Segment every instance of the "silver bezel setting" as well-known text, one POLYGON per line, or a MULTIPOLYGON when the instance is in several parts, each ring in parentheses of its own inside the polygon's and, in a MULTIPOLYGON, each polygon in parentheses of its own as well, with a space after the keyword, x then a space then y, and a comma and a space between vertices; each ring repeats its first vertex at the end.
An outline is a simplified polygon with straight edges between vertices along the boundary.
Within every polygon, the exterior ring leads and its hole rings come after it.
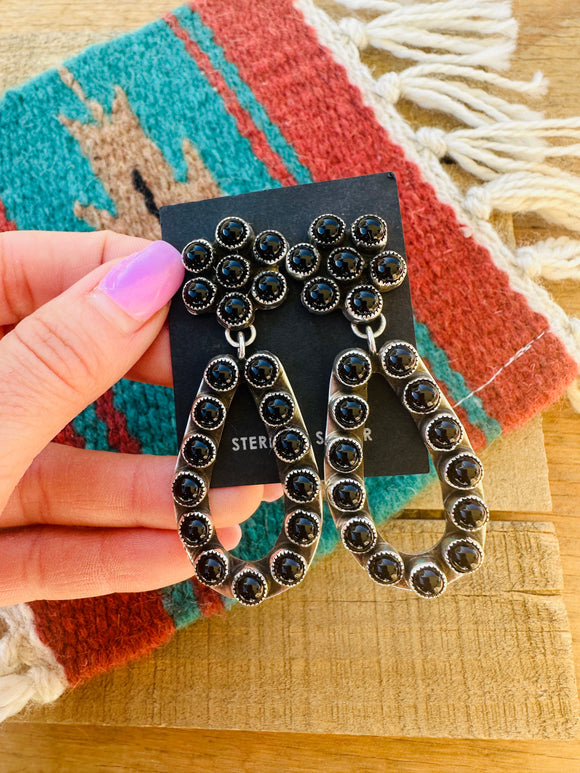
POLYGON ((381 367, 388 378, 402 379, 407 378, 417 371, 420 359, 419 355, 415 347, 408 342, 404 341, 392 340, 394 341, 389 341, 379 350, 379 358, 381 365, 381 367), (397 346, 403 346, 408 348, 412 353, 414 357, 414 363, 412 368, 406 374, 396 374, 391 372, 386 365, 384 359, 389 350, 397 346))
POLYGON ((320 493, 321 487, 320 478, 316 470, 310 467, 298 467, 288 471, 284 477, 283 486, 285 496, 293 502, 299 505, 304 505, 308 504, 316 499, 320 493), (313 478, 315 485, 315 489, 313 495, 307 500, 294 498, 289 491, 288 486, 288 479, 292 476, 299 473, 307 474, 313 478))
POLYGON ((369 274, 371 281, 375 288, 383 292, 387 292, 400 286, 405 280, 408 274, 407 262, 403 256, 393 250, 384 250, 373 256, 369 262, 369 274), (402 276, 394 282, 386 282, 377 277, 373 269, 373 262, 382 256, 396 256, 400 261, 403 268, 402 276))
POLYGON ((343 476, 333 482, 329 487, 328 494, 333 508, 343 513, 351 514, 360 511, 364 506, 366 502, 366 489, 363 481, 356 477, 352 476, 343 476), (337 488, 344 484, 354 484, 361 493, 361 500, 355 507, 345 507, 337 502, 334 495, 337 488))
POLYGON ((293 544, 303 549, 314 545, 320 537, 321 527, 321 520, 316 513, 302 508, 297 508, 288 513, 284 521, 284 532, 288 540, 293 544), (300 514, 310 518, 316 523, 317 531, 316 535, 313 540, 307 543, 296 542, 288 533, 288 524, 292 517, 298 514, 300 514))
POLYGON ((212 521, 205 512, 195 511, 184 512, 179 520, 178 527, 178 532, 183 545, 189 550, 201 549, 210 542, 214 534, 214 527, 212 521), (182 525, 186 519, 186 518, 194 516, 204 521, 208 529, 208 533, 204 541, 199 544, 193 544, 189 543, 182 533, 182 525))
POLYGON ((201 433, 194 432, 184 437, 180 451, 187 464, 194 470, 203 469, 207 468, 215 462, 217 451, 216 445, 211 438, 201 433), (195 464, 189 460, 186 454, 186 445, 193 438, 199 439, 207 443, 211 451, 211 458, 203 464, 195 464))
POLYGON ((304 557, 297 552, 287 549, 281 549, 272 554, 270 561, 270 571, 273 578, 278 584, 288 587, 295 587, 303 581, 307 573, 308 565, 304 557), (288 555, 297 560, 303 566, 303 576, 296 582, 288 582, 278 575, 275 568, 275 562, 281 555, 288 555))
POLYGON ((453 501, 451 508, 447 511, 449 518, 456 528, 467 533, 472 533, 480 531, 488 523, 490 515, 488 506, 481 497, 474 494, 464 494, 453 501), (485 520, 480 526, 474 527, 467 527, 464 525, 459 523, 456 517, 456 510, 465 500, 475 500, 482 505, 485 512, 485 520))
POLYGON ((244 249, 247 246, 253 235, 253 230, 250 224, 244 219, 236 215, 231 215, 221 219, 217 225, 215 231, 215 240, 223 250, 233 253, 233 252, 244 249), (244 238, 240 243, 232 247, 225 244, 221 239, 219 235, 219 231, 222 224, 230 220, 236 220, 242 223, 244 227, 244 238))
POLYGON ((264 424, 270 427, 280 429, 287 426, 293 420, 296 410, 296 405, 292 397, 288 392, 280 390, 268 392, 261 399, 258 410, 264 424), (291 412, 289 417, 284 422, 278 423, 273 423, 267 420, 264 415, 263 408, 265 401, 274 396, 277 396, 287 398, 291 406, 291 412))
POLYGON ((244 606, 257 606, 263 602, 268 596, 269 588, 267 580, 263 573, 251 566, 245 566, 236 573, 232 581, 232 592, 236 600, 244 606), (236 587, 242 578, 249 575, 258 578, 265 590, 265 592, 262 598, 256 601, 248 601, 240 596, 236 587))
POLYGON ((306 281, 303 287, 300 295, 301 301, 308 311, 315 314, 322 315, 327 314, 335 310, 339 306, 341 297, 339 287, 335 280, 331 278, 315 276, 306 281), (332 286, 336 296, 331 307, 321 310, 314 307, 311 302, 307 300, 306 295, 312 285, 317 282, 324 282, 332 286))
POLYGON ((275 356, 268 353, 260 352, 256 352, 247 359, 244 366, 244 377, 247 383, 256 389, 269 389, 275 384, 279 377, 280 373, 280 362, 275 356), (263 385, 257 384, 248 376, 248 372, 250 365, 254 359, 257 359, 261 357, 269 360, 275 365, 275 375, 268 384, 263 385))
POLYGON ((348 431, 352 431, 358 429, 364 425, 368 419, 370 411, 368 402, 360 395, 356 394, 339 394, 331 401, 331 413, 334 423, 343 430, 348 431), (344 399, 350 399, 357 400, 365 406, 365 414, 363 420, 352 426, 347 426, 343 425, 337 415, 337 405, 344 399))
POLYGON ((424 443, 431 449, 436 452, 441 453, 451 452, 459 446, 462 442, 464 440, 465 434, 462 424, 454 413, 448 411, 446 412, 442 412, 430 418, 425 424, 422 431, 424 443), (460 434, 458 440, 449 448, 436 446, 431 441, 428 434, 431 426, 440 419, 446 419, 451 420, 458 426, 460 434))
POLYGON ((255 302, 260 306, 267 308, 275 308, 283 303, 287 297, 288 293, 288 284, 286 279, 282 273, 275 268, 271 268, 260 272, 253 278, 250 292, 255 302), (272 301, 266 301, 259 298, 257 292, 256 284, 264 275, 275 275, 280 278, 283 290, 280 297, 272 301))
POLYGON ((345 308, 344 306, 345 315, 350 321, 357 322, 370 322, 378 318, 381 314, 383 310, 383 300, 380 291, 373 285, 363 284, 365 285, 357 285, 348 292, 345 298, 345 308), (361 290, 372 291, 376 296, 378 303, 377 309, 365 314, 358 312, 353 308, 352 299, 355 293, 361 290))
POLYGON ((301 242, 290 247, 284 259, 285 267, 289 275, 298 280, 306 280, 314 276, 320 268, 322 258, 318 249, 315 245, 307 242, 301 242), (294 249, 309 247, 314 253, 316 260, 315 266, 308 271, 302 273, 296 270, 290 263, 290 254, 294 249))
POLYGON ((266 266, 276 266, 284 260, 289 250, 289 243, 285 236, 280 232, 274 229, 266 229, 256 234, 252 247, 252 255, 259 264, 266 266), (273 234, 279 237, 282 241, 283 245, 283 249, 280 257, 273 261, 268 261, 258 254, 256 247, 256 243, 260 237, 265 234, 273 234))
POLYGON ((357 348, 353 348, 341 353, 336 360, 333 370, 338 381, 345 386, 352 389, 356 389, 361 387, 368 383, 372 375, 373 371, 371 359, 364 350, 357 348), (353 354, 365 359, 367 366, 367 373, 363 381, 355 383, 349 382, 341 377, 339 369, 342 362, 347 358, 353 354))
POLYGON ((445 481, 453 489, 465 491, 475 488, 480 484, 484 476, 484 469, 481 461, 473 451, 465 451, 454 455, 446 460, 443 466, 442 474, 445 481), (468 485, 460 486, 451 482, 448 475, 450 466, 456 461, 463 458, 475 459, 477 461, 479 468, 479 475, 476 480, 470 481, 468 485))
POLYGON ((405 570, 404 563, 400 555, 395 550, 383 549, 372 554, 369 558, 365 566, 367 572, 370 578, 379 585, 384 587, 397 585, 404 577, 405 570), (394 559, 399 568, 399 576, 398 580, 390 582, 384 582, 376 578, 372 575, 370 566, 373 561, 382 556, 388 556, 394 559))
POLYGON ((203 501, 207 495, 207 487, 204 478, 194 471, 185 470, 181 470, 175 474, 172 483, 172 494, 174 501, 182 507, 190 508, 198 506, 203 501), (200 494, 195 501, 186 501, 179 498, 175 492, 175 485, 177 480, 182 476, 186 476, 194 478, 200 482, 200 494))
POLYGON ((423 561, 415 565, 409 572, 409 588, 420 597, 424 599, 434 599, 440 597, 445 591, 447 587, 448 581, 445 573, 439 565, 433 561, 423 561), (435 570, 439 574, 443 581, 443 587, 437 594, 424 594, 417 589, 414 583, 414 577, 418 572, 427 567, 435 570))
POLYGON ((202 275, 208 269, 212 267, 215 256, 215 252, 212 244, 205 239, 198 238, 200 239, 194 239, 187 243, 181 252, 183 265, 188 273, 194 276, 202 275), (204 247, 209 248, 210 258, 206 266, 201 269, 191 269, 186 263, 186 254, 194 244, 202 244, 204 247))
POLYGON ((352 223, 350 230, 350 235, 351 239, 358 249, 368 254, 374 254, 384 250, 388 240, 388 226, 386 221, 379 215, 371 213, 367 213, 360 216, 352 223), (380 221, 384 227, 385 231, 383 239, 377 244, 369 245, 361 239, 357 238, 355 234, 355 229, 358 223, 367 217, 374 218, 380 221))
POLYGON ((314 218, 314 220, 309 224, 308 234, 311 241, 315 246, 323 248, 332 248, 340 245, 344 239, 347 232, 346 222, 339 216, 334 213, 322 213, 314 218), (327 243, 319 240, 313 230, 314 223, 323 217, 331 217, 337 219, 342 226, 340 236, 331 242, 327 243))
POLYGON ((225 294, 220 300, 216 309, 216 315, 221 325, 226 329, 234 331, 240 330, 247 326, 251 321, 254 315, 255 311, 251 298, 246 294, 238 291, 225 294), (246 300, 247 304, 247 311, 244 317, 233 324, 227 321, 223 315, 222 306, 234 298, 246 300))
POLYGON ((401 400, 408 411, 416 415, 422 415, 424 416, 432 413, 438 409, 441 402, 441 391, 435 380, 429 375, 425 374, 417 377, 407 383, 404 388, 402 393, 401 400), (425 410, 418 410, 412 407, 409 402, 407 396, 407 391, 413 388, 413 385, 421 381, 425 381, 428 382, 434 386, 437 397, 437 404, 425 410))
POLYGON ((183 302, 188 312, 194 315, 204 314, 211 310, 216 300, 217 294, 217 288, 214 282, 213 282, 206 277, 200 274, 200 275, 190 278, 184 285, 181 293, 183 302), (192 283, 198 282, 201 280, 205 281, 211 291, 211 300, 202 307, 197 308, 189 304, 186 298, 187 288, 192 283))
POLYGON ((363 449, 361 444, 355 436, 337 435, 328 441, 325 451, 327 460, 332 469, 341 474, 349 474, 354 472, 361 464, 363 460, 363 449), (330 455, 333 447, 338 444, 345 441, 353 444, 357 448, 358 454, 358 461, 355 466, 346 470, 338 467, 333 464, 330 455))
POLYGON ((358 555, 364 555, 374 549, 378 540, 378 535, 376 527, 372 519, 367 516, 357 516, 355 515, 347 520, 341 527, 340 532, 341 540, 344 546, 351 554, 358 555), (371 545, 364 550, 357 550, 352 548, 345 540, 345 531, 352 523, 362 523, 370 527, 373 535, 373 540, 371 545))
POLYGON ((357 249, 348 245, 342 245, 332 249, 326 260, 326 268, 331 277, 335 279, 337 282, 348 283, 355 281, 361 277, 365 267, 365 263, 363 257, 359 253, 357 249), (331 263, 335 255, 344 251, 349 251, 353 253, 358 260, 358 265, 359 269, 357 275, 350 277, 340 277, 335 271, 331 263))
POLYGON ((232 253, 222 257, 217 264, 215 268, 215 274, 217 283, 222 287, 228 290, 239 290, 248 282, 251 272, 250 262, 244 257, 236 253, 232 253), (218 273, 221 265, 230 260, 237 260, 244 265, 244 273, 243 278, 239 280, 234 284, 226 283, 222 277, 221 279, 218 273))
POLYGON ((272 447, 277 458, 286 464, 293 464, 301 460, 310 450, 310 443, 306 434, 300 429, 296 427, 287 426, 280 429, 272 439, 272 447), (292 431, 299 435, 303 441, 304 445, 304 449, 300 455, 292 459, 288 459, 281 455, 276 447, 277 440, 282 433, 289 432, 287 431, 292 431))
POLYGON ((214 587, 222 585, 227 579, 229 572, 229 560, 227 555, 224 551, 215 549, 209 549, 199 554, 196 559, 194 565, 194 572, 198 581, 207 587, 214 587), (224 577, 219 581, 213 582, 209 582, 199 576, 198 565, 202 557, 213 555, 223 562, 225 568, 224 577))
POLYGON ((230 392, 236 388, 240 378, 240 374, 237 362, 233 358, 228 355, 221 355, 212 359, 205 368, 203 377, 206 384, 213 390, 219 393, 223 393, 230 392), (211 384, 208 379, 208 373, 211 367, 217 362, 225 362, 233 366, 235 373, 234 383, 226 387, 217 387, 211 384))
POLYGON ((445 547, 443 551, 443 557, 447 566, 455 573, 462 576, 472 574, 476 571, 481 568, 484 558, 484 552, 482 546, 474 539, 468 536, 459 536, 452 539, 445 547), (467 543, 473 546, 478 554, 478 562, 475 567, 466 571, 457 570, 452 564, 449 559, 449 550, 455 543, 467 543))
POLYGON ((225 422, 227 411, 225 405, 219 398, 214 395, 208 394, 199 394, 195 399, 190 412, 191 419, 195 426, 204 431, 209 432, 219 429, 225 422), (198 404, 205 400, 212 400, 218 402, 221 408, 221 417, 218 423, 212 426, 204 426, 195 416, 195 410, 198 404))

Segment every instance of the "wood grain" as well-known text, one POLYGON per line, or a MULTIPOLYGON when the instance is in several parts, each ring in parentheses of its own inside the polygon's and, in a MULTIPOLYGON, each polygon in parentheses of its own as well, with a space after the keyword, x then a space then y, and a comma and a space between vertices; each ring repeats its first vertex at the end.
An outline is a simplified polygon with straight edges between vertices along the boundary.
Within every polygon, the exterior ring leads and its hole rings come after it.
MULTIPOLYGON (((6 724, 0 730, 2 769, 9 773, 20 771, 38 772, 97 771, 194 771, 218 768, 222 773, 319 771, 375 773, 381 771, 476 771, 499 773, 516 770, 556 773, 580 770, 580 742, 505 742, 366 737, 335 736, 221 731, 215 732, 151 728, 80 727, 44 724, 6 724)), ((511 71, 518 77, 527 77, 540 68, 551 78, 550 90, 542 105, 550 116, 577 115, 580 102, 580 10, 576 0, 516 0, 513 11, 520 24, 520 40, 511 71)), ((580 418, 563 399, 543 415, 556 531, 559 540, 564 579, 564 595, 571 627, 576 663, 580 663, 580 440, 580 418)), ((0 35, 46 30, 75 31, 136 28, 170 9, 175 4, 164 0, 101 0, 97 3, 92 0, 37 0, 28 4, 18 0, 0 0, 0 35)), ((559 233, 534 217, 515 217, 515 235, 518 243, 559 233)), ((557 301, 570 313, 580 316, 580 288, 572 282, 547 284, 557 301)), ((533 520, 533 512, 512 517, 533 520)))

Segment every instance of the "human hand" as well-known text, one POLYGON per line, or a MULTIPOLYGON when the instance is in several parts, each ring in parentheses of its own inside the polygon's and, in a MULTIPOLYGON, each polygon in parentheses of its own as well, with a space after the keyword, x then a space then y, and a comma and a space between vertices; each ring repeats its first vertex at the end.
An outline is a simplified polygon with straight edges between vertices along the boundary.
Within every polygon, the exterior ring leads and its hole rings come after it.
MULTIPOLYGON (((177 535, 171 492, 175 458, 124 454, 79 449, 50 442, 67 423, 123 376, 158 384, 171 385, 169 338, 165 322, 170 298, 180 286, 184 271, 179 253, 172 246, 109 232, 79 233, 8 232, 0 234, 0 520, 0 606, 40 599, 59 599, 155 589, 192 577, 192 567, 177 535)), ((272 499, 279 495, 279 485, 210 490, 211 513, 224 548, 233 549, 242 535, 239 523, 250 516, 263 498, 272 499)))

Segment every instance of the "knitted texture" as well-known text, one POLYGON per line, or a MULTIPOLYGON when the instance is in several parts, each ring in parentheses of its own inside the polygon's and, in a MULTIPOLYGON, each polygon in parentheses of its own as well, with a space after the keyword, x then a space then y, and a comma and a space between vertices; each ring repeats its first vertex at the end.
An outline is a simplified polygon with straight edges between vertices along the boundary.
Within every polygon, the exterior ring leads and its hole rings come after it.
MULTIPOLYGON (((522 424, 562 395, 578 370, 551 316, 555 309, 530 302, 524 289, 502 267, 496 233, 467 219, 427 166, 395 118, 391 124, 368 103, 354 66, 350 69, 325 41, 330 23, 305 0, 199 0, 138 31, 93 48, 4 96, 0 110, 0 229, 91 230, 105 228, 158 239, 160 205, 393 170, 399 188, 419 351, 463 422, 475 449, 522 424)), ((176 629, 225 609, 222 597, 193 580, 153 592, 60 602, 40 601, 30 604, 37 636, 64 670, 68 686, 76 686, 96 674, 142 656, 168 640, 176 629)), ((59 434, 57 441, 77 446, 131 453, 171 454, 176 453, 172 390, 124 380, 116 384, 59 434)), ((429 474, 367 480, 369 503, 378 523, 393 515, 435 475, 429 474)), ((239 555, 252 558, 267 551, 279 532, 281 509, 274 504, 262 506, 245 528, 239 555)), ((338 542, 330 517, 326 519, 318 555, 328 554, 338 542)))

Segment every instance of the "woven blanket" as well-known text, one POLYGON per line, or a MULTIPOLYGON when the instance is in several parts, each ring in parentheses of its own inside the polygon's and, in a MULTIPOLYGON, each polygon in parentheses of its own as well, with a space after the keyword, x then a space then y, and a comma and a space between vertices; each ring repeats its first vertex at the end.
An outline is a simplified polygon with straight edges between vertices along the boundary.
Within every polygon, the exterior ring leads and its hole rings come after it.
MULTIPOLYGON (((396 173, 400 196, 419 351, 460 417, 476 450, 521 425, 563 394, 576 377, 579 357, 574 325, 521 268, 488 220, 493 207, 514 208, 508 195, 494 195, 503 178, 495 163, 488 163, 488 184, 475 186, 466 194, 453 182, 440 158, 475 167, 444 134, 419 137, 395 109, 405 79, 398 72, 379 83, 360 59, 359 49, 369 44, 371 26, 357 18, 338 25, 308 0, 199 0, 136 32, 94 47, 8 93, 0 104, 0 229, 89 230, 106 228, 158 239, 160 205, 386 171, 396 173)), ((141 657, 169 640, 177 629, 224 610, 224 598, 193 580, 155 591, 67 601, 39 601, 0 610, 7 630, 0 644, 0 713, 4 718, 32 700, 48 702, 99 673, 141 657)), ((123 380, 98 399, 58 435, 57 441, 83 447, 131 453, 176 454, 172 392, 166 388, 123 380)), ((369 480, 369 502, 378 523, 393 515, 432 478, 431 474, 369 480)), ((255 557, 265 552, 279 531, 280 513, 277 504, 263 505, 245 527, 239 555, 255 557)), ((444 60, 480 82, 505 86, 469 48, 444 60)), ((333 524, 327 519, 318 554, 327 555, 337 543, 333 524)), ((473 128, 476 109, 445 96, 454 108, 473 128)), ((437 72, 415 70, 414 77, 440 84, 427 94, 443 94, 437 72)), ((491 59, 502 59, 481 35, 481 50, 491 59)), ((409 46, 405 54, 429 67, 429 54, 414 55, 409 46)), ((514 159, 513 173, 537 174, 514 159)), ((483 125, 510 118, 486 116, 483 92, 483 125)), ((542 211, 542 202, 528 206, 542 211)))

